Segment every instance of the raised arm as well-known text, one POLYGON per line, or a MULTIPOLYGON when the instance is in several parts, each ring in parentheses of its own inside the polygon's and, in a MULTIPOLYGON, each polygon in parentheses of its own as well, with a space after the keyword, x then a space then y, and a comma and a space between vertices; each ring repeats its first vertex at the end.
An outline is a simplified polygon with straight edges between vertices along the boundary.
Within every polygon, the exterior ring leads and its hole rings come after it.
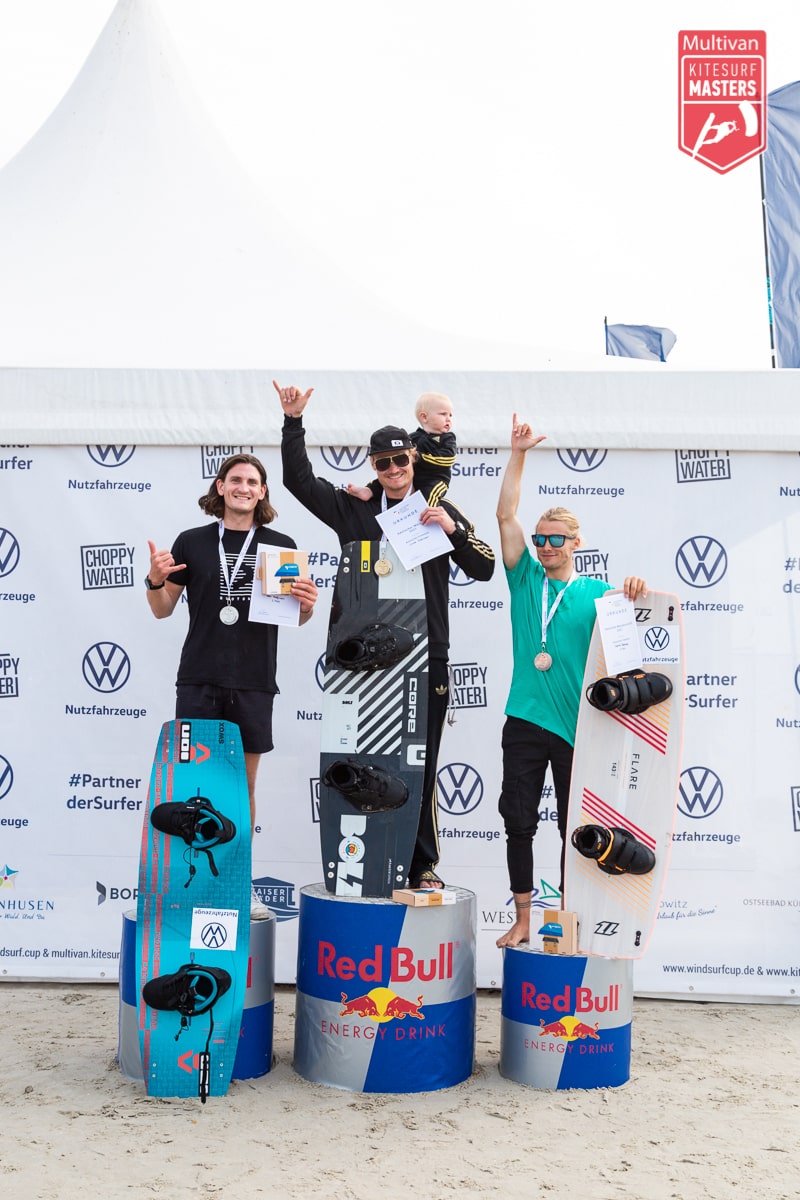
POLYGON ((527 536, 517 515, 526 453, 544 440, 546 435, 534 435, 529 424, 519 422, 515 412, 512 420, 511 453, 502 479, 497 511, 497 517, 500 531, 502 558, 505 566, 510 569, 518 563, 525 549, 527 536))

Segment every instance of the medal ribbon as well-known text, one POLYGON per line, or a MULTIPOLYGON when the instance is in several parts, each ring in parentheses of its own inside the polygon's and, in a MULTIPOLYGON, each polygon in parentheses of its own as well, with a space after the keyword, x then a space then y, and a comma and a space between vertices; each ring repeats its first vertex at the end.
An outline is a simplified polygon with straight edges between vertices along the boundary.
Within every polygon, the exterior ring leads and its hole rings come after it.
POLYGON ((255 523, 251 526, 234 566, 232 575, 229 574, 227 559, 223 548, 224 520, 220 518, 219 525, 219 541, 218 545, 220 565, 227 592, 226 605, 231 606, 231 593, 233 584, 241 567, 242 563, 256 531, 255 523))
POLYGON ((548 613, 549 580, 546 574, 544 576, 542 594, 542 640, 541 651, 545 653, 546 647, 546 631, 558 607, 563 596, 567 589, 578 577, 577 572, 573 571, 564 588, 557 595, 548 613))

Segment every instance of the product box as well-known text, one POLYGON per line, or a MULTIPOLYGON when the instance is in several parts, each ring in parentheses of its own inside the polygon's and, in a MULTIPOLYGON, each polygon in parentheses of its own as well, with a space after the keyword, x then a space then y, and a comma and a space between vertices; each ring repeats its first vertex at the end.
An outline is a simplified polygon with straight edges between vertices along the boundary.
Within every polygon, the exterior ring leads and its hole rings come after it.
POLYGON ((427 906, 431 907, 452 904, 456 901, 455 891, 447 888, 441 889, 395 889, 392 894, 392 899, 396 902, 414 907, 427 906))
POLYGON ((544 951, 565 955, 573 955, 577 953, 578 936, 577 931, 577 913, 558 910, 544 910, 542 916, 544 925, 556 925, 561 927, 562 933, 556 937, 544 936, 544 942, 556 943, 549 946, 545 943, 544 951))

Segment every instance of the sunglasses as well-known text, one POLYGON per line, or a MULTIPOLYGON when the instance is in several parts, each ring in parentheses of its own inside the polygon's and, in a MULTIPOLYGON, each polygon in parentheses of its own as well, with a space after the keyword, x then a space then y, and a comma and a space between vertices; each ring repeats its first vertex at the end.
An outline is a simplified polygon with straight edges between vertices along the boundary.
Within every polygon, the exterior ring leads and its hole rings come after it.
POLYGON ((553 548, 559 548, 563 547, 565 540, 575 540, 577 535, 550 534, 552 535, 545 534, 533 533, 532 538, 534 546, 541 548, 545 546, 548 541, 553 548))
POLYGON ((407 466, 410 461, 410 455, 405 452, 387 456, 377 457, 373 460, 376 471, 381 472, 387 471, 391 466, 394 463, 401 468, 407 466))

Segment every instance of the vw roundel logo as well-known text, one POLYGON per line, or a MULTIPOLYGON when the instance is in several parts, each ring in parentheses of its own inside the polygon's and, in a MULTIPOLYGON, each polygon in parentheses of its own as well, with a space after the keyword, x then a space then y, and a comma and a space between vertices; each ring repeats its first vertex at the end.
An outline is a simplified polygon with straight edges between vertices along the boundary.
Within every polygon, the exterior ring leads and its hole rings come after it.
POLYGON ((798 666, 795 673, 795 687, 799 694, 800 692, 800 664, 798 666))
POLYGON ((598 468, 605 460, 609 451, 603 449, 578 449, 574 450, 557 450, 559 460, 571 471, 583 473, 590 472, 598 468))
POLYGON ((670 640, 670 636, 669 631, 662 626, 653 626, 647 630, 644 636, 644 642, 646 647, 652 651, 663 651, 669 646, 670 640))
POLYGON ((90 457, 97 465, 108 468, 116 468, 128 462, 134 454, 136 447, 127 445, 87 445, 87 451, 90 457))
POLYGON ((693 819, 703 819, 715 813, 721 805, 724 797, 724 791, 721 779, 712 769, 701 766, 696 766, 684 770, 680 775, 678 808, 686 816, 693 819))
POLYGON ((449 583, 454 586, 461 587, 469 586, 476 582, 476 580, 468 576, 451 560, 449 562, 449 583))
POLYGON ((208 922, 202 929, 200 935, 202 943, 206 948, 213 949, 220 949, 225 945, 228 936, 226 928, 221 922, 208 922))
POLYGON ((727 553, 722 544, 713 537, 703 535, 689 538, 681 544, 676 555, 675 564, 678 575, 687 585, 698 588, 707 588, 719 583, 726 573, 728 564, 727 553))
POLYGON ((89 648, 84 655, 82 666, 83 677, 93 690, 105 693, 112 693, 121 689, 129 680, 131 669, 130 660, 126 651, 114 642, 98 642, 89 648))
POLYGON ((324 683, 326 672, 326 654, 322 653, 319 657, 316 663, 315 670, 315 677, 317 685, 320 690, 324 690, 324 683))
POLYGON ((365 447, 343 447, 325 446, 320 448, 321 454, 325 463, 333 469, 340 472, 351 472, 360 468, 367 461, 368 455, 365 447))
POLYGON ((15 535, 5 528, 0 528, 0 578, 11 574, 19 564, 20 556, 20 547, 15 535))
POLYGON ((438 805, 441 810, 453 816, 462 816, 478 807, 483 797, 484 789, 482 778, 471 765, 457 762, 449 764, 439 770, 437 776, 438 805))
POLYGON ((0 799, 3 799, 10 791, 13 785, 14 779, 14 774, 11 765, 6 758, 0 755, 0 799))

